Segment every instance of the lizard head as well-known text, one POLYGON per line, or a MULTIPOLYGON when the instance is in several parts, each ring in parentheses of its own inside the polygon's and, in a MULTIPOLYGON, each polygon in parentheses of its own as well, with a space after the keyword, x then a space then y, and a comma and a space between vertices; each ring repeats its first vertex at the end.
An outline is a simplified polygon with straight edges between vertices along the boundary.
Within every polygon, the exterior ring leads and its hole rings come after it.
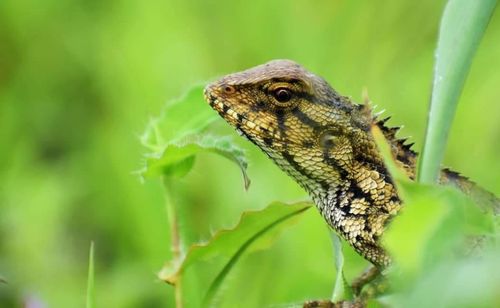
POLYGON ((265 152, 283 169, 293 176, 303 186, 309 191, 316 190, 318 184, 329 187, 338 183, 351 173, 354 163, 360 156, 367 157, 380 164, 379 156, 369 130, 372 116, 363 111, 363 106, 355 104, 332 89, 326 81, 310 72, 295 62, 288 60, 275 60, 238 73, 228 75, 217 81, 208 85, 205 89, 205 98, 209 103, 224 119, 265 152))

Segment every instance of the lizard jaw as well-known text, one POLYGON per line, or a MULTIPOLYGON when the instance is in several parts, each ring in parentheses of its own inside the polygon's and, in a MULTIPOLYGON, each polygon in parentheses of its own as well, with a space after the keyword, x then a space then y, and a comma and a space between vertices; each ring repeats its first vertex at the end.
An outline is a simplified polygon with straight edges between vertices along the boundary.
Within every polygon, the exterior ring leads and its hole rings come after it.
POLYGON ((277 142, 283 138, 268 128, 258 124, 251 120, 247 117, 239 113, 232 108, 223 100, 214 95, 213 85, 208 85, 204 91, 204 98, 215 111, 223 118, 234 127, 235 127, 239 135, 245 136, 253 142, 255 138, 263 138, 260 136, 265 136, 265 138, 271 138, 277 142))

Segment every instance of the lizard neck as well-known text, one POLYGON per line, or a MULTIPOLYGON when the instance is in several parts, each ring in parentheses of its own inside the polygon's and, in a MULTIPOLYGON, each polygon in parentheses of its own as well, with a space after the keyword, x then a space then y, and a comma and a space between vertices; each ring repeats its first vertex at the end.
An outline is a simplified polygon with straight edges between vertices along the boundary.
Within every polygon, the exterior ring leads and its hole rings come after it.
MULTIPOLYGON (((353 162, 350 166, 349 172, 325 172, 325 170, 338 170, 324 168, 315 173, 316 168, 308 168, 300 153, 292 153, 290 149, 286 152, 265 150, 266 154, 283 170, 293 178, 307 191, 322 215, 329 225, 339 233, 364 256, 373 263, 382 266, 389 264, 390 260, 378 243, 387 223, 397 214, 401 207, 401 203, 391 178, 384 167, 373 168, 368 162, 353 162)), ((328 164, 326 160, 316 164, 328 164)), ((342 166, 335 166, 341 170, 342 166)))

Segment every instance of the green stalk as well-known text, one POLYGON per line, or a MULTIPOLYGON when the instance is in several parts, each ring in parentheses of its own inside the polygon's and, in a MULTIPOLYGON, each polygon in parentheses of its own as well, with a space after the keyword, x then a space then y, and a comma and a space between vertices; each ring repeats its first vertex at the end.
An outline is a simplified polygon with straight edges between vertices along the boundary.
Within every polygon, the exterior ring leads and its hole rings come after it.
POLYGON ((86 308, 94 308, 95 306, 95 297, 94 276, 94 242, 92 241, 90 246, 89 257, 88 282, 87 280, 86 306, 86 308))
MULTIPOLYGON (((165 190, 165 197, 167 214, 169 222, 171 238, 171 243, 172 259, 174 263, 178 262, 182 259, 182 255, 179 229, 177 213, 176 207, 173 200, 171 196, 172 192, 174 191, 171 186, 172 184, 169 179, 164 176, 163 178, 163 182, 165 190)), ((182 278, 183 277, 179 276, 174 285, 175 301, 175 308, 183 308, 182 283, 182 278)))
POLYGON ((455 112, 458 100, 467 76, 474 55, 496 5, 497 0, 449 0, 445 8, 441 22, 435 60, 433 86, 425 141, 419 163, 418 180, 424 183, 433 183, 437 180, 446 145, 448 135, 455 112))

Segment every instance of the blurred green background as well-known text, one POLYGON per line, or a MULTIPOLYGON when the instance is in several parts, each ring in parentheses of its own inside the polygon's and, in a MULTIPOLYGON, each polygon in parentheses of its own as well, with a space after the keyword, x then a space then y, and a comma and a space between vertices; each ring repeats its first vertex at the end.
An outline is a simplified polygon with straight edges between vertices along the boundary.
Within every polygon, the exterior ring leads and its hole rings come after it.
MULTIPOLYGON (((418 150, 422 143, 431 83, 433 56, 439 20, 445 1, 305 1, 54 1, 24 1, 2 0, 0 7, 0 274, 9 284, 0 283, 0 307, 20 307, 21 303, 40 303, 50 307, 82 307, 85 301, 89 243, 94 239, 96 254, 96 301, 100 307, 173 307, 173 289, 156 278, 156 274, 171 254, 163 188, 159 180, 141 181, 133 172, 141 167, 144 152, 139 137, 150 117, 158 114, 166 101, 183 93, 190 85, 278 58, 293 59, 325 78, 340 92, 360 102, 362 88, 366 86, 371 99, 392 118, 391 125, 405 125, 401 135, 412 136, 418 150)), ((224 286, 223 302, 228 306, 239 304, 254 306, 331 297, 334 272, 331 247, 326 226, 315 211, 309 211, 304 219, 280 237, 271 249, 244 256, 224 286)), ((306 194, 255 148, 237 136, 228 125, 220 121, 217 129, 235 138, 248 152, 252 185, 248 192, 244 192, 240 171, 226 160, 209 154, 199 157, 194 170, 176 185, 176 199, 182 215, 181 228, 185 244, 205 239, 215 230, 235 225, 242 210, 262 208, 273 200, 291 201, 306 199, 306 194)), ((492 192, 500 194, 500 106, 499 102, 500 66, 500 16, 497 8, 476 55, 452 129, 445 164, 465 174, 492 192)), ((186 307, 204 293, 212 264, 206 263, 207 275, 201 270, 187 272, 186 307)), ((352 277, 367 264, 350 250, 346 253, 352 277)))

